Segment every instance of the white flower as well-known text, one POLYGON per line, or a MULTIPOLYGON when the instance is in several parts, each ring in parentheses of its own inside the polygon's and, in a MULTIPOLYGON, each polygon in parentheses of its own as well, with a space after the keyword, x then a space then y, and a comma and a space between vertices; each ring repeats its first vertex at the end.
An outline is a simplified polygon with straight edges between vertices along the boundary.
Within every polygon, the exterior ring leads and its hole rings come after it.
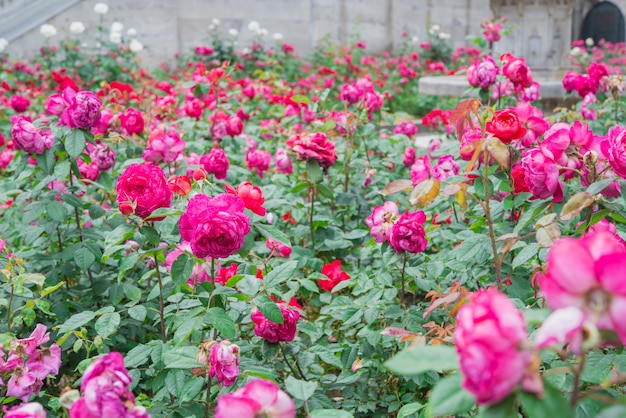
POLYGON ((97 3, 94 7, 94 12, 97 14, 101 15, 105 15, 108 11, 109 8, 107 4, 103 3, 97 3))
POLYGON ((129 48, 132 52, 136 53, 141 51, 143 48, 143 44, 139 41, 136 39, 132 39, 129 44, 129 48))
POLYGON ((252 32, 258 32, 260 28, 260 27, 259 23, 255 21, 251 21, 248 25, 248 29, 252 32))
POLYGON ((134 28, 129 28, 127 31, 127 35, 130 37, 136 36, 137 34, 137 30, 134 28))
POLYGON ((0 53, 1 53, 5 50, 9 43, 5 38, 0 38, 0 53))
POLYGON ((419 38, 418 36, 414 36, 411 38, 411 42, 414 44, 417 44, 419 42, 419 38))
POLYGON ((89 46, 87 42, 83 42, 81 45, 82 48, 88 48, 88 46, 89 46))
POLYGON ((578 47, 573 47, 569 53, 569 55, 573 56, 577 56, 581 55, 582 50, 578 47))
POLYGON ((213 19, 212 20, 212 24, 216 26, 219 26, 221 22, 220 21, 219 19, 215 18, 213 19))
POLYGON ((238 35, 238 30, 233 28, 229 29, 228 33, 233 37, 239 36, 238 35))
POLYGON ((434 26, 433 24, 429 30, 429 33, 432 35, 440 31, 440 26, 435 24, 434 26))
POLYGON ((123 30, 124 26, 122 23, 118 22, 113 22, 111 25, 111 29, 110 27, 111 32, 120 32, 120 34, 123 30))
POLYGON ((40 32, 44 37, 49 38, 55 36, 57 32, 56 28, 52 25, 48 24, 43 24, 40 28, 40 32))
POLYGON ((268 34, 268 30, 264 28, 262 28, 257 31, 257 35, 261 36, 259 37, 264 37, 268 34))
POLYGON ((266 219, 269 225, 273 224, 274 218, 274 217, 273 213, 269 212, 266 215, 266 219))
POLYGON ((79 21, 75 21, 71 23, 69 27, 70 32, 74 34, 79 34, 85 31, 85 27, 83 23, 79 21))
POLYGON ((121 42, 122 35, 120 32, 112 31, 111 33, 110 31, 109 38, 110 42, 112 42, 118 44, 121 42))
POLYGON ((594 45, 594 41, 593 38, 590 37, 585 40, 585 45, 589 47, 592 47, 594 45))
POLYGON ((216 26, 212 24, 210 24, 207 29, 209 32, 210 30, 210 32, 215 30, 216 28, 216 26))
POLYGON ((273 35, 273 39, 278 41, 283 39, 283 35, 280 33, 276 33, 274 34, 273 35))
POLYGON ((439 36, 440 39, 445 39, 443 40, 449 39, 451 38, 451 34, 443 32, 440 32, 438 36, 439 36))
POLYGON ((246 55, 250 53, 251 51, 251 49, 247 47, 244 47, 241 52, 242 52, 243 55, 246 55))

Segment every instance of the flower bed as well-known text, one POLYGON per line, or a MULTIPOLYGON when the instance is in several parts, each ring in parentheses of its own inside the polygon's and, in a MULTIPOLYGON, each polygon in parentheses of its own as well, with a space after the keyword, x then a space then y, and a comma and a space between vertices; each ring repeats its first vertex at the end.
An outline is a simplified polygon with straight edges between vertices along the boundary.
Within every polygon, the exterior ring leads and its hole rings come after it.
MULTIPOLYGON (((523 58, 508 54, 492 58, 468 47, 450 53, 439 29, 432 27, 430 43, 406 44, 398 55, 369 56, 360 42, 348 47, 324 45, 305 61, 276 36, 274 47, 262 44, 263 28, 250 24, 260 40, 242 52, 212 30, 211 42, 150 73, 137 63, 138 40, 127 39, 119 26, 98 29, 99 47, 85 50, 74 38, 44 48, 33 64, 2 57, 0 123, 1 284, 0 391, 7 417, 159 417, 326 417, 441 416, 558 417, 623 415, 626 330, 620 318, 625 299, 626 248, 622 237, 626 220, 621 190, 625 169, 621 71, 590 59, 563 80, 564 89, 577 91, 582 99, 573 109, 559 109, 548 118, 535 104, 541 92, 523 58), (416 97, 417 79, 424 74, 464 72, 481 98, 438 104, 431 98, 416 97), (421 126, 441 135, 425 148, 413 147, 421 126)), ((485 39, 476 41, 484 54, 499 40, 500 22, 486 21, 485 39)), ((41 32, 52 37, 57 31, 47 27, 41 32)), ((74 22, 74 35, 86 29, 74 22)))

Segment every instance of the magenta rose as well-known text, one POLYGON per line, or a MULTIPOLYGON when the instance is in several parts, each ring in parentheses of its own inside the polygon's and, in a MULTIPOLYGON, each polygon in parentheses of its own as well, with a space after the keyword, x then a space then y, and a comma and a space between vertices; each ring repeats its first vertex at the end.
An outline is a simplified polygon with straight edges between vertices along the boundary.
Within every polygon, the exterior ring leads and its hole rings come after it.
POLYGON ((24 403, 13 407, 6 412, 5 418, 46 418, 46 413, 42 405, 36 402, 32 402, 30 403, 24 403))
POLYGON ((272 156, 268 151, 258 149, 254 149, 246 152, 246 162, 250 170, 255 170, 259 177, 263 178, 264 174, 269 168, 271 162, 272 156))
POLYGON ((18 113, 22 113, 26 111, 29 107, 30 105, 30 101, 28 98, 21 96, 17 95, 13 95, 10 100, 10 105, 14 111, 18 113))
POLYGON ((150 136, 147 147, 141 157, 147 162, 158 163, 162 162, 169 163, 176 161, 181 156, 186 145, 185 141, 181 139, 177 133, 173 131, 167 132, 159 129, 154 131, 150 136))
POLYGON ((97 144, 97 145, 90 147, 90 152, 89 154, 93 164, 101 171, 105 171, 111 168, 115 164, 116 158, 116 153, 112 148, 105 144, 97 144))
POLYGON ((210 366, 210 377, 212 378, 217 377, 217 380, 226 386, 230 386, 236 381, 239 374, 239 363, 240 355, 239 348, 236 344, 231 344, 228 340, 224 340, 211 346, 209 358, 210 366))
POLYGON ((276 152, 274 156, 275 165, 278 172, 286 174, 291 174, 293 171, 293 163, 286 150, 280 147, 276 152))
POLYGON ((603 154, 606 156, 610 165, 616 174, 622 178, 626 178, 626 129, 622 128, 619 126, 615 126, 614 128, 610 129, 606 136, 606 140, 601 144, 603 154))
POLYGON ((487 89, 494 84, 500 71, 499 67, 492 57, 488 55, 485 55, 478 60, 471 66, 467 69, 467 76, 469 84, 474 87, 479 87, 482 89, 487 89))
POLYGON ((425 235, 425 230, 423 225, 426 220, 426 217, 423 211, 415 211, 417 212, 405 213, 400 216, 391 228, 388 237, 389 243, 394 250, 398 253, 405 251, 411 253, 417 253, 422 252, 426 249, 427 243, 427 239, 425 235))
POLYGON ((500 59, 505 63, 503 67, 503 75, 509 79, 515 86, 516 90, 523 88, 531 87, 533 80, 532 73, 529 67, 527 66, 524 58, 519 58, 514 56, 509 53, 505 53, 500 59))
POLYGON ((277 305, 280 309, 284 320, 283 324, 279 324, 272 322, 263 315, 260 311, 255 309, 251 314, 251 318, 256 325, 254 329, 255 334, 260 337, 271 343, 284 342, 291 342, 295 337, 297 323, 300 317, 300 313, 296 310, 291 308, 283 302, 278 302, 277 305))
POLYGON ((250 230, 250 219, 244 212, 245 205, 243 199, 230 194, 219 194, 212 198, 202 194, 198 194, 189 201, 186 211, 182 214, 179 220, 179 230, 183 240, 190 242, 193 254, 199 258, 225 258, 234 254, 242 247, 245 236, 250 230))
POLYGON ((259 379, 255 379, 250 382, 244 387, 239 389, 232 393, 224 394, 219 397, 215 411, 215 418, 253 418, 257 417, 276 418, 295 418, 296 414, 295 405, 292 399, 274 383, 270 381, 259 379))
POLYGON ((214 174, 216 179, 226 179, 230 163, 228 158, 225 152, 220 148, 214 148, 207 154, 203 155, 200 159, 200 163, 208 174, 214 174))
POLYGON ((524 152, 521 162, 522 167, 524 170, 524 178, 534 198, 545 199, 553 197, 555 202, 560 202, 563 198, 563 186, 560 180, 559 173, 559 169, 552 157, 540 149, 532 149, 524 152))
POLYGON ((479 405, 497 403, 513 392, 524 378, 531 356, 521 347, 526 340, 526 329, 522 315, 505 295, 492 288, 487 290, 480 290, 469 297, 469 303, 461 307, 457 316, 457 325, 454 336, 463 378, 462 386, 475 396, 479 405))
POLYGON ((125 130, 128 135, 139 134, 143 132, 145 124, 142 112, 133 108, 128 108, 125 114, 119 114, 119 118, 122 126, 125 130))
MULTIPOLYGON (((167 185, 167 180, 165 174, 161 168, 153 165, 131 164, 122 174, 118 179, 117 188, 117 200, 121 212, 126 215, 133 213, 145 219, 151 215, 155 209, 169 207, 173 196, 171 191, 167 185)), ((162 220, 162 217, 152 219, 155 220, 162 220)))
POLYGON ((387 201, 381 206, 376 206, 370 216, 366 218, 366 223, 370 228, 370 233, 377 243, 384 242, 388 240, 391 229, 398 218, 399 212, 397 205, 391 201, 387 201))
POLYGON ((458 175, 460 168, 459 162, 457 162, 452 154, 447 154, 439 157, 437 164, 431 168, 431 176, 441 181, 449 177, 458 175))
POLYGON ((60 116, 65 108, 67 107, 67 103, 64 98, 62 94, 54 94, 50 96, 46 105, 46 113, 51 115, 60 116))
POLYGON ((334 164, 337 158, 335 151, 335 146, 333 142, 327 139, 326 133, 318 132, 304 136, 296 135, 292 136, 286 143, 297 154, 297 158, 299 161, 306 160, 317 160, 322 168, 325 170, 334 164))
POLYGON ((64 91, 64 98, 68 104, 61 114, 61 123, 74 129, 84 129, 89 130, 96 124, 100 115, 100 109, 102 103, 93 92, 85 91, 75 92, 69 88, 64 91))
POLYGON ((410 176, 413 184, 416 185, 421 182, 429 178, 430 174, 431 164, 429 159, 427 155, 426 155, 416 158, 410 170, 410 176))
POLYGON ((16 148, 23 150, 28 153, 33 154, 43 154, 45 148, 50 148, 52 144, 48 137, 37 130, 37 129, 29 120, 22 116, 18 116, 13 119, 14 120, 11 132, 11 136, 14 142, 16 148))

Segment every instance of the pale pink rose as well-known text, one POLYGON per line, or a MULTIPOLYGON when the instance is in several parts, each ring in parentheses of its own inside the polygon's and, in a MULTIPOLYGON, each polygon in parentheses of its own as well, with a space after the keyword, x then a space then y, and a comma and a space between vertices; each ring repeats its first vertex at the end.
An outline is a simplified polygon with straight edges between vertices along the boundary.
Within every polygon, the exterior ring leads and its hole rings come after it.
POLYGON ((450 154, 447 154, 439 157, 437 164, 431 168, 430 172, 433 177, 441 181, 449 177, 458 175, 460 168, 459 163, 455 160, 454 156, 450 154))
POLYGON ((531 357, 521 348, 526 339, 526 329, 522 315, 508 298, 496 290, 492 289, 480 290, 469 297, 469 302, 461 307, 457 316, 457 325, 454 336, 463 376, 462 386, 476 397, 478 405, 498 403, 518 387, 524 378, 531 357))
POLYGON ((585 322, 585 313, 576 307, 566 307, 555 311, 544 321, 538 330, 535 335, 535 343, 538 348, 545 348, 554 345, 559 345, 568 344, 571 351, 575 354, 580 355, 582 351, 583 337, 583 333, 585 322))
POLYGON ((522 90, 522 100, 526 102, 533 102, 539 100, 540 92, 540 84, 536 82, 533 82, 530 87, 527 87, 522 90))
POLYGON ((268 418, 296 418, 295 406, 291 398, 274 383, 266 380, 256 379, 250 382, 244 387, 230 394, 221 395, 218 400, 215 412, 215 418, 254 418, 262 416, 268 418))
POLYGON ((414 185, 415 185, 429 178, 430 174, 431 165, 428 156, 425 155, 417 158, 411 167, 410 174, 411 179, 414 185))
POLYGON ((26 369, 19 368, 13 372, 7 384, 6 396, 8 397, 12 396, 22 400, 24 402, 28 401, 33 393, 39 394, 40 389, 43 385, 42 381, 38 379, 26 369))
POLYGON ((293 164, 291 159, 287 153, 287 150, 283 149, 284 148, 279 148, 276 152, 274 156, 275 165, 278 172, 286 174, 291 174, 293 171, 293 164))
POLYGON ((179 137, 177 133, 173 131, 169 132, 164 132, 163 130, 157 129, 151 134, 146 148, 142 156, 145 161, 157 164, 162 162, 169 163, 174 162, 182 156, 186 143, 186 142, 179 137))
POLYGON ((589 233, 578 239, 572 238, 561 239, 552 246, 548 254, 546 271, 537 275, 537 281, 543 295, 551 309, 555 310, 568 307, 576 307, 583 311, 588 319, 596 324, 598 329, 615 331, 624 344, 626 340, 626 324, 623 320, 626 314, 626 289, 623 278, 626 273, 626 247, 609 232, 589 233))
POLYGON ((381 243, 387 241, 392 227, 399 217, 399 210, 396 204, 391 201, 387 201, 381 206, 376 206, 370 216, 366 218, 366 223, 370 228, 370 235, 375 238, 375 242, 381 243))
POLYGON ((289 258, 292 251, 292 249, 290 246, 277 241, 267 237, 266 242, 266 246, 270 251, 271 254, 275 256, 278 255, 285 258, 289 258))
POLYGON ((6 412, 5 418, 46 418, 46 413, 42 405, 36 402, 32 402, 30 403, 26 403, 15 406, 6 412))

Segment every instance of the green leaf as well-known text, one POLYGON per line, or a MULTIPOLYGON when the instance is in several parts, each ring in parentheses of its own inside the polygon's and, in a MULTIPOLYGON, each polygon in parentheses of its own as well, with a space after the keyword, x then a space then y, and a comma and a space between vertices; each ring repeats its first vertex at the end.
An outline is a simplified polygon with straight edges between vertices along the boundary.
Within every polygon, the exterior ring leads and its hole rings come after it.
POLYGON ((334 409, 319 409, 311 411, 310 418, 353 418, 354 415, 346 411, 334 409))
POLYGON ((490 405, 481 409, 480 418, 517 418, 518 414, 518 403, 517 394, 512 394, 498 403, 493 405, 490 405))
MULTIPOLYGON (((437 416, 442 415, 456 415, 467 411, 474 405, 475 401, 472 395, 470 394, 461 387, 462 376, 458 373, 454 373, 440 380, 433 389, 430 395, 428 403, 428 408, 432 414, 437 416)), ((544 418, 550 416, 546 415, 544 418)))
POLYGON ((182 285, 187 282, 193 271, 194 263, 187 254, 183 253, 178 256, 172 264, 171 271, 170 273, 173 281, 178 285, 182 285))
POLYGON ((66 180, 68 178, 70 170, 70 161, 68 160, 62 160, 55 165, 54 170, 54 174, 57 179, 57 180, 62 181, 66 180))
POLYGON ((277 266, 265 276, 263 283, 266 288, 269 289, 275 288, 277 286, 286 281, 293 275, 296 270, 298 265, 298 261, 292 260, 277 266))
POLYGON ((156 229, 150 226, 143 226, 139 228, 140 233, 148 240, 148 242, 154 245, 159 245, 161 241, 159 234, 156 229))
POLYGON ((297 94, 298 95, 294 95, 291 97, 291 101, 298 103, 308 104, 311 102, 309 98, 308 97, 303 95, 297 94))
POLYGON ((399 410, 396 418, 405 418, 415 413, 424 408, 425 405, 422 404, 418 402, 415 402, 405 405, 399 410))
POLYGON ((65 137, 65 149, 70 157, 75 158, 79 156, 83 151, 85 147, 86 143, 85 134, 81 129, 74 129, 65 137))
POLYGON ((92 321, 96 317, 96 313, 91 311, 85 311, 73 315, 69 318, 59 327, 58 334, 61 335, 85 325, 92 321))
POLYGON ((208 310, 205 316, 206 321, 214 326, 222 335, 224 337, 228 339, 234 339, 236 331, 234 322, 227 314, 224 309, 217 307, 213 307, 208 310))
POLYGON ((112 334, 117 330, 120 324, 121 320, 120 315, 116 312, 112 313, 108 313, 101 316, 96 322, 95 327, 97 334, 101 336, 104 339, 108 338, 112 334))
POLYGON ((175 370, 167 372, 164 382, 165 380, 165 385, 169 393, 175 397, 179 397, 185 382, 185 373, 181 370, 175 370))
POLYGON ((409 348, 402 351, 383 364, 385 367, 396 374, 405 376, 412 375, 417 375, 424 372, 433 370, 436 371, 455 370, 459 368, 459 360, 455 348, 450 346, 436 345, 430 345, 428 346, 421 346, 409 348))
POLYGON ((118 284, 124 276, 124 273, 131 269, 135 267, 139 258, 139 253, 132 252, 127 256, 123 258, 118 268, 118 284))
POLYGON ((595 182, 590 185, 589 186, 586 191, 588 193, 591 195, 594 195, 601 192, 602 191, 614 181, 613 179, 604 179, 595 182))
POLYGON ((573 413, 569 406, 567 401, 561 392, 550 384, 544 379, 544 398, 540 399, 534 394, 523 392, 521 396, 522 407, 525 412, 525 416, 529 418, 544 418, 548 417, 573 418, 573 413))
POLYGON ((80 248, 74 252, 73 257, 76 264, 81 270, 85 271, 91 267, 95 261, 95 255, 90 251, 86 247, 80 248))
POLYGON ((147 313, 147 309, 142 305, 138 305, 130 308, 128 311, 130 317, 138 321, 143 322, 146 317, 147 313))
POLYGON ((187 346, 177 347, 163 353, 163 361, 166 368, 171 369, 173 368, 188 369, 203 367, 200 363, 196 362, 196 356, 199 350, 195 347, 187 346))
POLYGON ((514 259, 512 263, 512 270, 522 265, 537 255, 540 247, 539 244, 532 243, 527 246, 521 249, 517 254, 514 259))
POLYGON ((62 194, 61 197, 62 200, 70 205, 79 209, 82 209, 84 205, 83 200, 82 202, 79 198, 72 194, 62 194))
POLYGON ((622 418, 626 416, 626 405, 613 405, 601 411, 595 418, 622 418))
POLYGON ((290 241, 287 235, 275 227, 270 225, 258 224, 254 224, 254 226, 265 238, 269 238, 282 243, 286 245, 290 245, 290 241))
POLYGON ((280 309, 275 302, 273 302, 267 295, 263 294, 255 298, 255 303, 258 308, 265 317, 270 321, 279 324, 284 324, 284 318, 280 309))
POLYGON ((63 204, 59 202, 54 201, 46 205, 46 211, 49 217, 53 220, 60 222, 64 222, 68 216, 68 212, 66 208, 63 204))
POLYGON ((179 346, 187 339, 192 332, 196 330, 201 329, 202 325, 202 318, 198 317, 194 317, 186 320, 176 329, 174 336, 174 345, 179 346))
POLYGON ((309 179, 314 183, 320 182, 322 180, 323 176, 320 166, 318 161, 314 159, 311 159, 306 161, 306 171, 309 179))
POLYGON ((316 390, 318 386, 318 382, 312 381, 306 381, 297 379, 291 376, 290 376, 285 379, 285 386, 286 390, 295 398, 300 400, 305 401, 312 397, 316 390))
POLYGON ((154 347, 147 345, 138 345, 133 348, 126 354, 125 359, 125 365, 127 369, 135 368, 146 363, 150 359, 150 355, 154 347))

